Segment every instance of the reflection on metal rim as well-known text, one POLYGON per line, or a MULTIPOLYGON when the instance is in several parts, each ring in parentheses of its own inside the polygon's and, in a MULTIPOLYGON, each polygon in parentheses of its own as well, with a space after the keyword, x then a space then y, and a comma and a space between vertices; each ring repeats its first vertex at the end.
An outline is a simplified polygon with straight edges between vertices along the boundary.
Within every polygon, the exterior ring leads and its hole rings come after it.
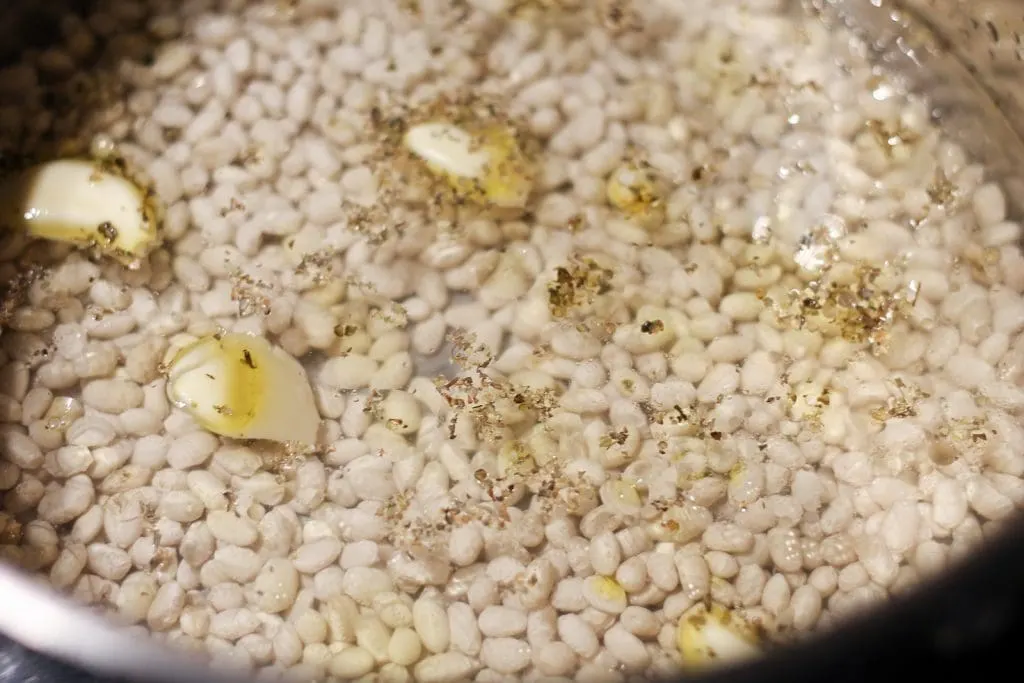
POLYGON ((986 165, 986 174, 1004 185, 1011 208, 1018 217, 1024 214, 1024 172, 1019 161, 1024 157, 1024 111, 1024 43, 1018 42, 1024 34, 1024 14, 1018 0, 794 0, 826 21, 848 26, 867 39, 879 64, 901 76, 909 89, 927 94, 945 132, 986 165))
POLYGON ((154 643, 143 642, 116 628, 109 622, 83 608, 74 605, 51 590, 9 566, 0 565, 0 630, 25 647, 77 665, 99 675, 120 676, 155 682, 188 680, 212 683, 230 680, 215 674, 201 662, 187 654, 174 652, 154 643))

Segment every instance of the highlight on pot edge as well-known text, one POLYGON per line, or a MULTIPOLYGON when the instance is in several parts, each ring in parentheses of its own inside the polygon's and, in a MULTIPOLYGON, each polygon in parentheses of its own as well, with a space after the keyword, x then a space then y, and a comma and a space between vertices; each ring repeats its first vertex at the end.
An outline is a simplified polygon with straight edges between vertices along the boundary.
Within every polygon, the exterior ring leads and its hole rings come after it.
POLYGON ((628 681, 733 662, 817 632, 911 587, 973 551, 1024 503, 1024 257, 1002 185, 934 118, 930 100, 876 64, 864 39, 784 0, 188 0, 98 0, 83 16, 63 16, 54 46, 27 49, 0 73, 0 281, 0 556, 142 636, 205 655, 215 667, 300 679, 628 681))

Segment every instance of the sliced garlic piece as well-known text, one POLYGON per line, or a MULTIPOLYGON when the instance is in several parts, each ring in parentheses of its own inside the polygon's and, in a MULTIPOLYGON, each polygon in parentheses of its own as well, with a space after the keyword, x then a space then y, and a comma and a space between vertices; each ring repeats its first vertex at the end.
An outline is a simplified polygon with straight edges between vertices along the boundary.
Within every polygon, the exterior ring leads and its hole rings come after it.
POLYGON ((677 643, 684 665, 690 667, 700 667, 721 663, 732 663, 761 654, 757 635, 753 627, 735 613, 718 604, 712 604, 710 608, 702 603, 693 607, 680 617, 677 632, 677 643))
POLYGON ((181 349, 169 363, 167 393, 171 401, 191 414, 201 426, 219 435, 235 438, 260 439, 309 445, 316 444, 320 418, 306 373, 297 360, 261 337, 239 333, 203 337, 181 349))
POLYGON ((407 131, 404 142, 411 152, 424 161, 431 172, 444 177, 455 192, 466 199, 484 205, 491 205, 501 208, 523 208, 533 187, 532 169, 521 150, 513 130, 500 126, 488 127, 478 134, 473 134, 457 126, 442 122, 432 122, 414 126, 407 131))
POLYGON ((0 223, 3 228, 21 230, 33 237, 85 245, 95 245, 129 267, 135 266, 157 245, 157 214, 154 200, 127 178, 105 169, 100 163, 79 159, 67 159, 45 163, 7 177, 0 184, 0 223))

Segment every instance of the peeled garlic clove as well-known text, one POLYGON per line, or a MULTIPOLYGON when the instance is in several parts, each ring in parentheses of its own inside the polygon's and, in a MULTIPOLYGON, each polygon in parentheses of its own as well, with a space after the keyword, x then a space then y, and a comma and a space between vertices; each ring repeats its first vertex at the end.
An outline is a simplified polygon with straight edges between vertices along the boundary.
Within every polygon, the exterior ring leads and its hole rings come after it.
POLYGON ((626 591, 616 579, 609 576, 592 575, 584 580, 583 593, 589 603, 594 607, 604 612, 612 614, 620 614, 629 605, 626 591))
POLYGON ((558 448, 557 441, 550 434, 548 425, 542 422, 535 425, 530 429, 522 439, 522 443, 531 456, 535 466, 543 466, 556 456, 558 448))
POLYGON ((685 666, 698 667, 721 663, 735 662, 761 654, 757 636, 752 626, 737 615, 721 605, 714 604, 709 607, 702 603, 693 607, 680 617, 677 632, 677 644, 685 666))
POLYGON ((651 230, 659 227, 664 220, 664 202, 665 188, 651 169, 646 164, 626 163, 614 170, 606 183, 606 196, 610 205, 618 209, 631 218, 642 227, 651 230))
POLYGON ((405 140, 410 149, 428 163, 436 166, 445 173, 449 173, 462 177, 476 177, 481 176, 488 162, 488 154, 482 149, 474 150, 475 144, 468 132, 458 127, 442 123, 428 123, 413 127, 406 133, 405 140))
POLYGON ((157 245, 157 216, 153 199, 128 179, 106 169, 99 163, 77 159, 68 159, 49 162, 12 175, 0 182, 0 222, 5 228, 21 230, 33 237, 86 245, 94 244, 126 265, 134 266, 157 245))
POLYGON ((456 193, 476 203, 505 208, 523 208, 533 187, 532 171, 520 148, 513 131, 499 126, 489 127, 476 136, 455 125, 441 122, 433 122, 413 126, 406 133, 404 142, 411 152, 424 161, 433 173, 445 177, 456 193))
POLYGON ((320 420, 313 393, 304 370, 297 360, 261 337, 238 333, 203 337, 179 351, 169 363, 167 393, 170 400, 190 413, 199 424, 213 433, 234 438, 259 439, 311 445, 316 443, 320 420))
POLYGON ((536 464, 531 451, 528 446, 519 441, 508 441, 503 444, 498 454, 498 468, 500 476, 506 478, 519 478, 527 476, 536 470, 536 464))

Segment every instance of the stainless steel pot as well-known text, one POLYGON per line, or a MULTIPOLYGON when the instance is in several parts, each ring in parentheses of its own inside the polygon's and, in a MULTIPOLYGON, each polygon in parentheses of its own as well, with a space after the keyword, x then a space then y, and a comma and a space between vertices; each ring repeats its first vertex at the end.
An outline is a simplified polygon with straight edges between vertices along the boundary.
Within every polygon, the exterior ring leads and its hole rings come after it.
POLYGON ((807 0, 804 4, 829 22, 845 24, 858 30, 874 48, 879 62, 903 76, 910 88, 930 95, 936 116, 944 121, 944 129, 989 167, 996 178, 1005 184, 1008 197, 1018 214, 1023 210, 1024 168, 1021 164, 1024 130, 1024 8, 1017 0, 807 0))
MULTIPOLYGON (((1024 212, 1024 0, 790 0, 825 21, 855 29, 869 39, 879 62, 902 76, 911 88, 929 94, 945 127, 1003 183, 1018 219, 1024 212)), ((703 680, 858 680, 883 674, 878 665, 898 657, 952 667, 957 657, 972 653, 1024 622, 1024 523, 1018 518, 978 553, 944 575, 883 607, 791 649, 777 651, 740 669, 710 673, 703 680)), ((0 564, 0 681, 228 681, 188 656, 133 638, 98 616, 75 605, 42 582, 0 564)), ((15 58, 27 45, 43 46, 58 33, 61 17, 89 5, 89 0, 7 0, 0 16, 0 65, 15 58)))

